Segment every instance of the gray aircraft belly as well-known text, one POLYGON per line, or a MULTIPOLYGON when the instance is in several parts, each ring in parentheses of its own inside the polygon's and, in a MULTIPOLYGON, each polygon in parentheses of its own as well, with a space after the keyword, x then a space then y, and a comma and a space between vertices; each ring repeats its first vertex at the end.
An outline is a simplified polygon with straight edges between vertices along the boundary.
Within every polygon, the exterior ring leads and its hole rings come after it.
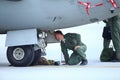
MULTIPOLYGON (((69 19, 69 22, 73 21, 73 20, 78 17, 74 16, 77 14, 78 16, 78 14, 75 9, 76 9, 76 6, 74 5, 70 5, 72 4, 68 3, 68 0, 64 1, 66 0, 61 0, 57 1, 53 0, 52 1, 44 0, 24 0, 26 1, 15 2, 5 1, 1 1, 0 6, 0 12, 1 10, 0 17, 0 26, 3 26, 3 28, 9 29, 13 28, 12 29, 31 28, 35 27, 39 28, 40 27, 42 29, 47 29, 60 28, 60 26, 68 26, 68 21, 69 19), (73 18, 70 21, 70 19, 72 16, 73 18)), ((69 24, 69 26, 70 25, 72 24, 69 24)))
MULTIPOLYGON (((113 14, 111 14, 108 8, 110 6, 101 6, 89 9, 89 11, 90 15, 87 14, 85 9, 86 7, 77 3, 78 0, 23 0, 14 2, 5 0, 1 0, 0 3, 0 33, 4 33, 4 32, 9 30, 24 29, 37 28, 41 30, 52 30, 56 29, 65 28, 87 24, 93 22, 99 21, 104 19, 116 15, 117 12, 118 14, 118 11, 113 14)), ((91 4, 92 5, 103 2, 103 0, 96 1, 92 0, 90 0, 91 4)), ((105 0, 104 2, 105 4, 103 5, 110 5, 110 3, 107 3, 105 0)), ((88 2, 88 0, 80 0, 83 2, 88 2)), ((120 0, 116 0, 118 1, 120 0)))

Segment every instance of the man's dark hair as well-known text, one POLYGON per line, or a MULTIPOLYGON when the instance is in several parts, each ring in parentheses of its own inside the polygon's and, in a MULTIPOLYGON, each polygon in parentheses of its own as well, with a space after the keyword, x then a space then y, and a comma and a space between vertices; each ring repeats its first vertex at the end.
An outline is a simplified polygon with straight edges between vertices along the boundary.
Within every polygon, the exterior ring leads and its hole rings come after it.
POLYGON ((58 30, 53 32, 55 33, 53 34, 59 34, 63 35, 62 31, 58 30))

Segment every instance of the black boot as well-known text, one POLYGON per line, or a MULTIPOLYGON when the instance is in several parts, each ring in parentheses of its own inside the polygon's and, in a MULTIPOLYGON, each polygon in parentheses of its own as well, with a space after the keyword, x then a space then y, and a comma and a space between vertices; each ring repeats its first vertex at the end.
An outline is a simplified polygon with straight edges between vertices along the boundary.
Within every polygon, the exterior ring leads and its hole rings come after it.
POLYGON ((111 62, 120 62, 120 60, 116 59, 112 59, 114 60, 111 60, 111 62))
POLYGON ((118 60, 117 57, 115 50, 114 52, 113 50, 113 54, 111 58, 111 62, 120 62, 119 58, 118 60))
POLYGON ((83 59, 85 60, 81 60, 83 61, 79 64, 82 65, 87 65, 88 64, 88 60, 87 59, 83 59))
POLYGON ((53 64, 56 65, 60 65, 60 61, 57 61, 53 64))

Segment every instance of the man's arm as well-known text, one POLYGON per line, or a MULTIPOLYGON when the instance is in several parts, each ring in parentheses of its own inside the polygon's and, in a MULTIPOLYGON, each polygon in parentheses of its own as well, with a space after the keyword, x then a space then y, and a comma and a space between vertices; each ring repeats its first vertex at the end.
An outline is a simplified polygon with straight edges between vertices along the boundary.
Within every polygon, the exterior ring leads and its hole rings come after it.
POLYGON ((69 55, 66 47, 62 44, 61 45, 61 50, 64 56, 65 62, 67 64, 69 59, 69 55))

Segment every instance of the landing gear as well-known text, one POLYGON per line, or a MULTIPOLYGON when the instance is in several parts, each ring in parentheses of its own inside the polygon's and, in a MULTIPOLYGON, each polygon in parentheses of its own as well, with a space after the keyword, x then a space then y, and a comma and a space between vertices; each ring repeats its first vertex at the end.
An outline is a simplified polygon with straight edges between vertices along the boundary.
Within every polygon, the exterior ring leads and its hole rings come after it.
POLYGON ((38 32, 37 29, 24 29, 26 30, 21 30, 9 31, 7 32, 6 43, 7 48, 8 46, 7 53, 7 58, 8 60, 12 66, 18 66, 22 67, 23 66, 27 66, 36 65, 42 54, 42 53, 46 53, 44 52, 45 50, 46 45, 47 47, 46 41, 45 39, 47 35, 46 34, 45 32, 38 32))
POLYGON ((7 57, 8 61, 12 64, 10 65, 17 66, 27 66, 31 65, 34 59, 34 55, 35 57, 34 52, 33 46, 15 46, 13 47, 8 47, 7 52, 7 57))

